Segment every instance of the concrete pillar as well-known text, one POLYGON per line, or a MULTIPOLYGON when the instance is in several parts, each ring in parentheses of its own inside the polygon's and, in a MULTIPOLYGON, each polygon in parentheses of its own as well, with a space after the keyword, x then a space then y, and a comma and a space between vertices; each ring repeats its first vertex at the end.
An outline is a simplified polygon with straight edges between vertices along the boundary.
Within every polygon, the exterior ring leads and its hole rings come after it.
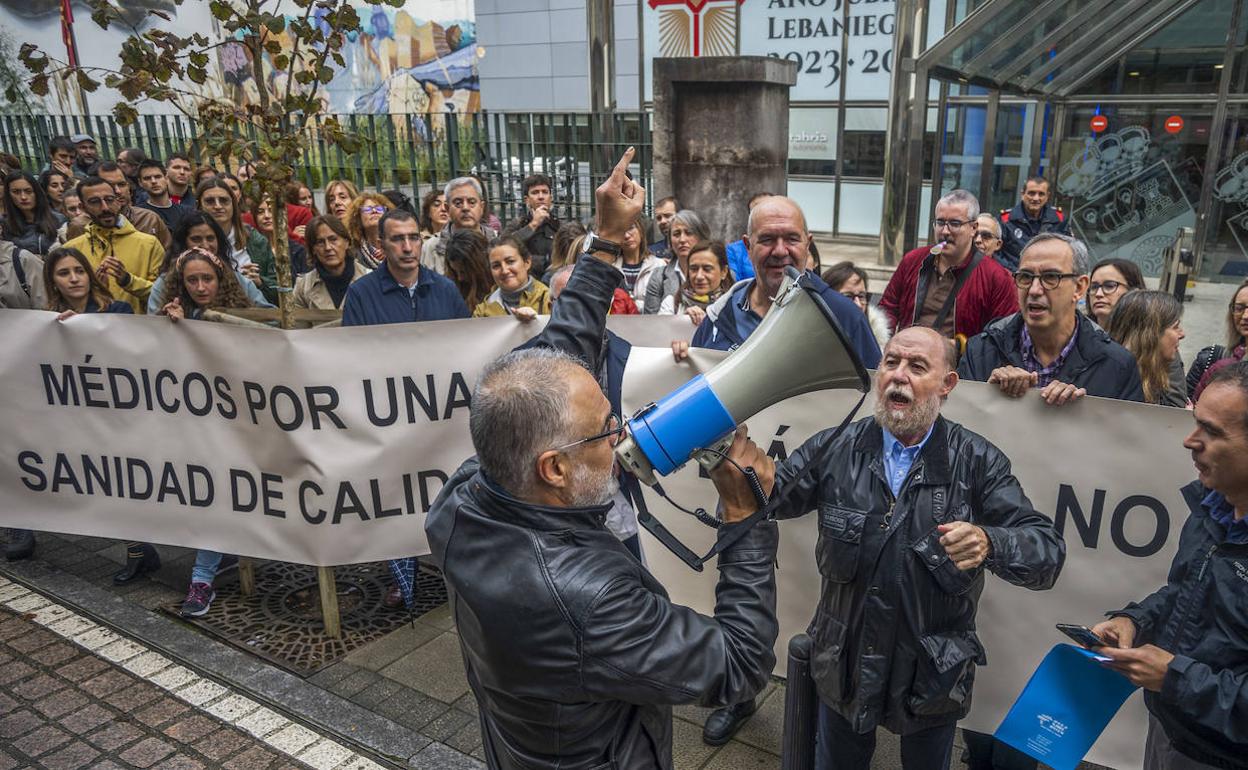
POLYGON ((789 60, 758 56, 729 57, 661 58, 653 59, 653 199, 675 194, 684 206, 696 210, 709 225, 713 237, 734 240, 746 231, 748 197, 758 191, 786 194, 789 127, 789 89, 797 80, 797 64, 789 60))

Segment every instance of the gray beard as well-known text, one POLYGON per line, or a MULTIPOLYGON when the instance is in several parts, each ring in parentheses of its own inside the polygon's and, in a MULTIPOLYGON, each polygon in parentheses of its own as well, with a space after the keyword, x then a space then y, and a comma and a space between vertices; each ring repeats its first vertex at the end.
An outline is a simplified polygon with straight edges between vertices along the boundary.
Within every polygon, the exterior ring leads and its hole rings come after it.
POLYGON ((570 507, 589 507, 603 505, 610 501, 618 491, 619 485, 612 466, 608 466, 605 473, 597 472, 587 465, 576 465, 571 474, 570 507))
POLYGON ((895 412, 889 409, 886 397, 877 399, 874 410, 874 420, 895 437, 925 434, 939 414, 941 403, 940 398, 935 396, 925 402, 913 402, 909 410, 903 413, 895 412))

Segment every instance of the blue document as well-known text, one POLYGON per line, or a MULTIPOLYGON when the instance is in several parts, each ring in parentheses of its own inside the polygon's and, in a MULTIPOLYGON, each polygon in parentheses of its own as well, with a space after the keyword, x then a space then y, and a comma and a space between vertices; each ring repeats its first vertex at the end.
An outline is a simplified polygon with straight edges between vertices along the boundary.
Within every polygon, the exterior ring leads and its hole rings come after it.
POLYGON ((1091 651, 1067 644, 1058 644, 1048 653, 995 733, 996 738, 1058 770, 1074 770, 1136 687, 1122 675, 1102 665, 1104 658, 1091 651))

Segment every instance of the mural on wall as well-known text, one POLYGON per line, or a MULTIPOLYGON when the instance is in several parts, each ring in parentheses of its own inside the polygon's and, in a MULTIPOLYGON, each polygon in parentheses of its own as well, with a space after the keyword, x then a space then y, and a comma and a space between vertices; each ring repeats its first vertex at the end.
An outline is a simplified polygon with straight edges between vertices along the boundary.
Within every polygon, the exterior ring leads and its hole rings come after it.
MULTIPOLYGON (((346 63, 320 95, 326 110, 336 113, 411 113, 474 112, 480 109, 477 69, 478 50, 472 0, 409 0, 403 7, 393 8, 353 2, 361 18, 361 32, 347 36, 342 51, 346 63)), ((58 59, 67 57, 60 24, 61 0, 0 0, 0 22, 19 42, 32 42, 58 59)), ((123 20, 142 31, 155 21, 176 34, 207 30, 210 37, 222 38, 223 34, 204 0, 189 0, 177 6, 172 0, 129 0, 122 5, 129 16, 123 20), (150 9, 165 12, 172 20, 166 23, 145 14, 150 9)), ((185 84, 186 90, 247 105, 259 99, 248 50, 236 42, 218 48, 217 70, 203 87, 185 84)), ((86 5, 75 2, 76 21, 74 25, 81 62, 87 66, 116 67, 116 54, 129 31, 122 24, 105 32, 91 23, 86 5)), ((51 93, 45 105, 51 112, 80 113, 77 93, 63 87, 51 93)), ((92 112, 107 112, 120 96, 113 90, 102 88, 88 97, 92 112)), ((293 44, 288 31, 276 36, 284 52, 290 52, 293 44)), ((285 77, 271 72, 270 88, 285 89, 285 77)), ((169 109, 160 105, 137 105, 159 113, 169 109)))

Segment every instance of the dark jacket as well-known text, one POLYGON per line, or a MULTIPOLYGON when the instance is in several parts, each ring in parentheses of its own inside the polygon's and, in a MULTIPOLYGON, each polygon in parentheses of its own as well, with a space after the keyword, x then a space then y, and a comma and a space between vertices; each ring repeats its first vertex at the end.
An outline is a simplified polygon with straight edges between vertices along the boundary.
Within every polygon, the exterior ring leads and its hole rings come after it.
POLYGON ((1200 503, 1211 490, 1194 481, 1182 490, 1191 513, 1184 524, 1166 585, 1148 597, 1110 614, 1131 617, 1138 629, 1135 645, 1153 644, 1175 655, 1165 674, 1160 693, 1145 692, 1145 704, 1159 721, 1175 749, 1200 762, 1222 768, 1248 768, 1248 664, 1248 545, 1227 543, 1225 527, 1206 512, 1200 503))
MULTIPOLYGON (((1011 275, 992 259, 982 259, 961 288, 952 310, 955 333, 969 338, 979 333, 994 320, 1019 312, 1018 293, 1011 275)), ((915 324, 917 295, 921 284, 925 285, 934 274, 934 258, 930 253, 930 247, 922 247, 907 253, 890 279, 879 301, 879 306, 887 315, 895 332, 915 324)), ((969 262, 960 269, 969 268, 969 262)))
POLYGON ((369 325, 464 318, 470 317, 470 312, 456 286, 448 279, 426 268, 420 269, 414 295, 409 295, 408 290, 397 282, 384 262, 377 269, 350 285, 343 303, 343 326, 369 325))
MULTIPOLYGON (((517 500, 481 475, 474 457, 452 476, 428 514, 426 529, 435 562, 444 571, 470 685, 479 706, 484 753, 490 767, 523 770, 593 768, 626 770, 672 767, 672 704, 728 705, 750 697, 764 685, 775 661, 772 647, 777 635, 773 562, 778 538, 776 524, 765 521, 720 554, 716 614, 711 618, 671 602, 664 588, 604 526, 607 507, 577 508, 546 507, 517 500)), ((598 260, 581 260, 557 304, 565 316, 546 325, 541 343, 577 355, 597 371, 602 356, 606 310, 620 274, 598 260)))
POLYGON ((543 223, 536 230, 530 226, 533 213, 527 209, 523 215, 503 229, 502 236, 510 235, 524 243, 532 259, 531 274, 539 276, 543 274, 550 262, 553 240, 561 224, 551 213, 543 223))
POLYGON ((1065 544, 1050 519, 1035 510, 1012 473, 1008 458, 988 440, 942 417, 938 419, 895 500, 884 472, 882 431, 872 417, 855 422, 823 453, 833 431, 826 430, 812 437, 777 469, 777 494, 784 496, 776 518, 792 518, 816 509, 819 515, 816 560, 822 579, 821 597, 809 630, 813 643, 811 673, 821 700, 863 734, 880 725, 902 735, 958 720, 969 712, 975 668, 987 661, 974 627, 986 569, 1014 585, 1039 590, 1053 586, 1064 560, 1065 544), (984 566, 966 572, 958 569, 939 543, 938 524, 965 520, 984 528, 992 547, 984 566), (794 481, 812 460, 820 463, 809 474, 794 481))
MULTIPOLYGON (((1087 389, 1087 395, 1143 402, 1143 391, 1137 364, 1131 353, 1110 338, 1101 328, 1081 314, 1077 314, 1078 339, 1055 379, 1087 389)), ((958 369, 959 376, 964 379, 986 382, 994 369, 1008 365, 1023 368, 1023 359, 1020 352, 1021 331, 1024 323, 1022 315, 1016 313, 992 324, 984 332, 970 340, 958 369)))
POLYGON ((1055 232, 1070 235, 1069 224, 1061 210, 1046 204, 1037 220, 1029 219, 1021 200, 1011 211, 1002 211, 998 217, 1002 233, 1002 246, 995 256, 1002 266, 1011 272, 1017 270, 1023 249, 1031 239, 1043 232, 1055 232))
MULTIPOLYGON (((707 308, 707 316, 696 330, 691 342, 691 346, 723 350, 732 350, 744 343, 746 335, 738 327, 733 309, 727 305, 731 302, 740 304, 753 285, 753 278, 737 282, 728 292, 707 308)), ((880 362, 881 353, 866 316, 847 298, 826 286, 819 277, 811 271, 806 274, 820 289, 820 295, 834 315, 845 337, 866 368, 876 368, 880 362)))
POLYGON ((13 243, 17 248, 31 253, 38 256, 46 256, 52 249, 58 245, 56 230, 66 221, 65 217, 56 211, 51 212, 55 225, 51 234, 44 233, 32 222, 22 221, 19 226, 20 234, 6 235, 4 239, 13 243))

